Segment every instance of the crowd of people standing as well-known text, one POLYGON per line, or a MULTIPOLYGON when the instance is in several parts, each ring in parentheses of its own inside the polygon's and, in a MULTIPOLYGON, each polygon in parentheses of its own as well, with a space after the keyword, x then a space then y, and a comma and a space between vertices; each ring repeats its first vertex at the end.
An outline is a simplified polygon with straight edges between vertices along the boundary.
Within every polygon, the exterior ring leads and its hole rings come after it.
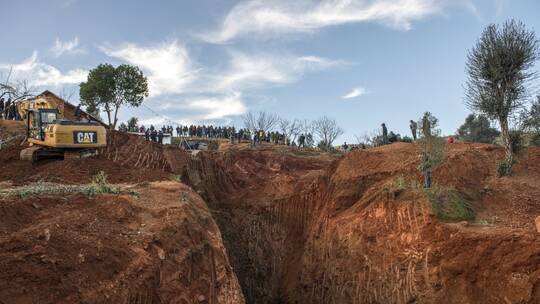
POLYGON ((0 119, 11 120, 17 120, 19 119, 19 115, 17 110, 17 106, 15 102, 12 102, 11 98, 9 98, 6 102, 4 98, 0 98, 0 119))
POLYGON ((148 128, 143 125, 139 127, 129 128, 127 131, 134 132, 144 133, 146 140, 159 143, 163 143, 163 137, 167 136, 186 137, 208 138, 215 139, 228 139, 232 143, 239 143, 243 141, 250 142, 254 145, 262 143, 270 143, 305 147, 307 142, 312 140, 312 134, 302 134, 297 138, 298 142, 292 141, 282 133, 275 131, 263 131, 265 130, 253 131, 245 128, 239 129, 229 126, 197 125, 178 125, 174 127, 171 125, 164 125, 160 128, 157 128, 152 125, 148 128))

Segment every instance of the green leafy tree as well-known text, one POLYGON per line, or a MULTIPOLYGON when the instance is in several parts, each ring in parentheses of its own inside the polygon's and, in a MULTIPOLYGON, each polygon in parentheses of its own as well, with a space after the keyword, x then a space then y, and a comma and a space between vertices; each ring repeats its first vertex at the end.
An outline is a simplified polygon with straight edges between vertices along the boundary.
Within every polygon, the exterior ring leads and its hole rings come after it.
POLYGON ((128 129, 127 125, 124 122, 120 123, 120 124, 118 128, 119 131, 126 132, 128 131, 128 129))
POLYGON ((527 109, 521 113, 521 117, 520 118, 522 123, 522 127, 523 131, 527 132, 529 136, 528 144, 534 146, 540 146, 540 96, 537 96, 535 101, 533 101, 529 109, 527 109))
POLYGON ((90 104, 87 103, 86 106, 86 112, 89 114, 94 116, 95 117, 100 118, 100 110, 97 104, 92 103, 90 104))
POLYGON ((470 51, 468 55, 466 68, 468 76, 466 87, 466 103, 471 110, 481 112, 491 119, 497 120, 500 125, 502 138, 506 152, 505 161, 511 169, 513 161, 512 143, 509 128, 509 116, 513 115, 517 110, 523 106, 528 96, 530 81, 535 78, 536 74, 530 71, 539 56, 539 43, 533 31, 529 31, 523 23, 511 20, 501 26, 495 25, 489 25, 483 32, 477 43, 470 51))
POLYGON ((147 79, 139 68, 131 65, 123 64, 115 68, 109 64, 101 64, 89 72, 87 81, 80 84, 80 93, 81 101, 86 107, 96 111, 103 110, 107 115, 109 126, 114 129, 117 123, 117 115, 119 110, 122 105, 126 105, 136 107, 140 106, 144 99, 148 94, 148 84, 147 79))
POLYGON ((530 110, 524 113, 523 118, 523 122, 524 128, 532 132, 540 134, 540 96, 537 96, 536 101, 534 101, 531 105, 530 110))
POLYGON ((480 115, 470 114, 466 119, 463 125, 460 126, 457 132, 460 139, 466 141, 470 142, 489 143, 493 143, 500 134, 498 130, 492 127, 490 122, 488 118, 484 115, 480 115))
POLYGON ((438 127, 438 119, 429 112, 425 112, 419 123, 421 136, 418 141, 421 148, 421 161, 418 168, 424 177, 424 188, 431 188, 432 184, 432 171, 443 162, 446 157, 446 142, 440 135, 441 131, 438 127))
POLYGON ((129 131, 133 132, 137 132, 138 130, 138 118, 136 117, 131 117, 128 121, 127 123, 127 127, 129 131))
POLYGON ((414 141, 412 137, 407 136, 403 136, 401 139, 402 142, 411 143, 414 141))
POLYGON ((438 127, 439 122, 438 118, 434 116, 431 112, 427 111, 423 113, 423 115, 418 121, 417 125, 419 126, 418 135, 421 139, 421 137, 430 136, 439 136, 440 130, 436 127, 438 127))

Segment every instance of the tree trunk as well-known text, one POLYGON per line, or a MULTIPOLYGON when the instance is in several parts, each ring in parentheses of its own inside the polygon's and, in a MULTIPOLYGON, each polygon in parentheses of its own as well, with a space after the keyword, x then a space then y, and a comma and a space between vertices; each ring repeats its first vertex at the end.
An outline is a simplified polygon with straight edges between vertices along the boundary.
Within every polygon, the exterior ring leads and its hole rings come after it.
POLYGON ((109 130, 111 127, 111 113, 110 108, 106 102, 105 106, 105 110, 107 114, 108 120, 109 130))
POLYGON ((513 155, 511 138, 510 136, 508 124, 508 119, 506 118, 500 118, 499 121, 501 129, 501 134, 505 151, 505 161, 506 161, 511 165, 513 161, 513 155))
POLYGON ((114 113, 114 116, 113 129, 116 129, 117 120, 117 116, 118 110, 120 106, 118 105, 116 105, 114 113))

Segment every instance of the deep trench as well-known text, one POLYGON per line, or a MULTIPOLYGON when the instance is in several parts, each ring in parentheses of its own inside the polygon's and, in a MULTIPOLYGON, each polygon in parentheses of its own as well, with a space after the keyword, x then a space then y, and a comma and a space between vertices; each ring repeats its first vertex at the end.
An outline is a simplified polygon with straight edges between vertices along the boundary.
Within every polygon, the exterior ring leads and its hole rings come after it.
POLYGON ((231 199, 231 193, 238 190, 240 186, 222 165, 210 159, 191 159, 184 178, 185 182, 199 192, 213 213, 214 219, 220 229, 230 262, 238 279, 247 303, 291 303, 291 298, 295 298, 294 289, 288 286, 298 275, 295 263, 300 259, 303 252, 306 231, 311 220, 308 205, 308 198, 296 194, 287 199, 278 200, 248 201, 251 197, 231 199))
MULTIPOLYGON (((515 242, 515 236, 479 234, 437 222, 432 215, 430 205, 413 191, 392 191, 383 184, 396 176, 394 171, 382 171, 352 179, 335 179, 337 162, 323 163, 317 169, 304 162, 302 169, 307 173, 312 169, 320 172, 303 178, 296 174, 287 181, 296 186, 285 188, 279 196, 264 192, 264 184, 274 177, 275 171, 269 170, 263 175, 257 173, 272 164, 263 159, 267 155, 249 154, 244 155, 202 154, 189 160, 182 180, 197 191, 207 203, 220 230, 230 263, 239 281, 246 303, 479 303, 496 293, 501 298, 514 295, 519 288, 503 289, 499 288, 500 276, 498 272, 477 272, 466 263, 481 257, 484 266, 515 264, 515 255, 501 255, 495 248, 504 242, 515 242), (233 169, 239 164, 246 167, 252 164, 251 171, 233 169), (465 290, 460 286, 475 286, 465 290), (443 267, 451 267, 443 272, 443 267)), ((520 261, 526 271, 538 271, 537 257, 531 258, 538 251, 526 234, 520 238, 521 246, 529 246, 530 257, 526 253, 520 261)), ((292 164, 301 158, 293 158, 279 164, 280 174, 298 169, 292 164)), ((538 299, 538 292, 533 290, 523 299, 538 299)))

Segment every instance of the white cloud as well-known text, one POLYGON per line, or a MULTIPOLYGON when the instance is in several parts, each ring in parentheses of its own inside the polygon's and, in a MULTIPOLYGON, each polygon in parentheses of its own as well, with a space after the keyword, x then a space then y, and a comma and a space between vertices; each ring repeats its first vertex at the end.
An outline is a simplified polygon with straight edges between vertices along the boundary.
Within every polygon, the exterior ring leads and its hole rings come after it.
POLYGON ((236 90, 254 88, 267 85, 288 84, 296 81, 303 76, 306 72, 326 69, 347 64, 342 61, 336 61, 313 56, 308 56, 298 57, 290 55, 260 54, 248 54, 235 51, 230 53, 230 60, 228 68, 221 72, 214 73, 212 77, 215 80, 210 82, 215 84, 215 88, 219 90, 234 89, 236 90))
POLYGON ((346 62, 332 60, 314 56, 296 56, 288 54, 246 53, 229 50, 225 59, 228 63, 222 67, 208 67, 200 68, 196 60, 190 56, 188 49, 177 42, 172 42, 144 47, 130 43, 118 46, 101 46, 100 49, 107 55, 140 67, 148 78, 150 87, 149 92, 153 103, 159 108, 170 113, 175 111, 193 112, 191 116, 181 118, 185 120, 211 120, 222 119, 242 114, 248 109, 244 100, 244 92, 273 85, 283 85, 297 81, 306 73, 335 67, 347 64, 346 62))
POLYGON ((187 97, 175 102, 169 101, 158 103, 157 107, 162 110, 169 112, 173 112, 176 110, 181 110, 181 112, 193 112, 190 117, 184 117, 184 120, 211 120, 222 119, 233 116, 237 116, 243 114, 248 110, 242 98, 242 92, 233 91, 233 92, 226 94, 212 94, 187 97))
POLYGON ((187 107, 194 110, 201 110, 205 112, 200 118, 204 120, 208 120, 221 119, 227 117, 233 116, 237 116, 245 113, 247 109, 241 97, 241 93, 235 92, 232 94, 227 96, 219 97, 214 97, 198 99, 192 100, 188 102, 187 107))
POLYGON ((224 43, 243 35, 254 34, 259 38, 262 34, 278 35, 286 33, 303 33, 312 31, 320 28, 350 23, 371 22, 378 22, 402 30, 409 30, 412 26, 412 22, 440 12, 448 0, 330 0, 318 1, 300 0, 296 1, 280 0, 253 0, 235 5, 222 22, 218 30, 201 35, 204 40, 215 43, 224 43))
POLYGON ((187 48, 174 41, 154 46, 144 47, 133 44, 126 44, 114 47, 108 46, 103 46, 99 48, 108 56, 123 60, 141 68, 148 78, 149 82, 149 92, 151 96, 157 96, 163 94, 168 94, 181 93, 187 90, 188 86, 194 82, 198 76, 198 71, 194 69, 194 65, 189 55, 187 48))
POLYGON ((80 48, 79 47, 79 40, 77 36, 73 40, 69 41, 62 41, 58 38, 57 37, 54 44, 49 50, 56 59, 64 54, 70 54, 85 53, 84 49, 80 48))
POLYGON ((350 92, 340 98, 345 99, 350 99, 362 96, 366 94, 367 94, 367 90, 365 88, 359 87, 355 87, 357 88, 353 88, 350 92))
POLYGON ((77 84, 86 80, 88 72, 87 70, 77 69, 70 70, 64 73, 55 67, 39 61, 37 51, 34 51, 32 56, 20 63, 14 64, 0 64, 0 70, 7 72, 12 71, 12 80, 27 80, 31 86, 43 87, 52 86, 57 86, 73 84, 77 84))

